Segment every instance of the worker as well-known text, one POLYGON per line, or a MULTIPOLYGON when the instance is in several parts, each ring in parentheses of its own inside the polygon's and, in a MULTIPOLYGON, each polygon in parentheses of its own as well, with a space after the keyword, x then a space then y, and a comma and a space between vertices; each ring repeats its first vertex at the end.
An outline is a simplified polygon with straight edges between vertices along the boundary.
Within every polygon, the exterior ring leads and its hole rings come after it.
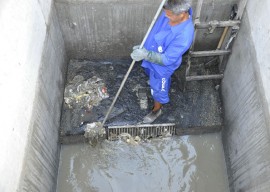
POLYGON ((163 11, 156 22, 149 35, 145 43, 143 48, 138 48, 141 46, 134 46, 131 55, 132 59, 136 61, 142 61, 142 66, 149 77, 149 82, 152 96, 154 100, 154 106, 149 114, 144 117, 143 122, 146 123, 151 123, 157 119, 161 114, 162 105, 169 102, 169 92, 171 80, 171 77, 174 72, 181 64, 183 55, 190 47, 192 43, 194 34, 194 26, 192 20, 192 10, 190 2, 187 0, 168 0, 163 7, 163 11))

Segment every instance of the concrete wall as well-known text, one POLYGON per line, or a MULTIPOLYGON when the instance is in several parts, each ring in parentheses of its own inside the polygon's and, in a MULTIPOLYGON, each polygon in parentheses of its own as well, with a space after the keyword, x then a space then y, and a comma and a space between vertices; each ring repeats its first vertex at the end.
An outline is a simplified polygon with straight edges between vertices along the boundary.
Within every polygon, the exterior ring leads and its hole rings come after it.
POLYGON ((1 121, 0 150, 1 154, 0 163, 0 191, 6 192, 15 191, 53 191, 55 186, 58 163, 58 156, 59 148, 57 144, 60 112, 62 100, 64 76, 65 74, 66 55, 64 47, 64 42, 61 33, 55 9, 52 5, 52 1, 38 0, 19 1, 13 0, 4 0, 0 2, 0 72, 0 117, 1 121))
MULTIPOLYGON (((239 0, 225 0, 227 1, 221 0, 203 0, 203 4, 200 17, 200 21, 203 22, 207 22, 215 20, 220 21, 225 20, 229 20, 233 4, 239 4, 239 0)), ((195 41, 194 48, 196 50, 212 50, 216 49, 224 28, 216 28, 212 34, 208 29, 199 29, 197 32, 197 36, 195 41)), ((196 14, 195 12, 198 0, 193 0, 194 14, 196 14)))
MULTIPOLYGON (((68 55, 72 58, 104 59, 109 58, 128 58, 132 46, 141 42, 158 6, 155 0, 56 0, 56 10, 51 0, 31 0, 27 1, 1 0, 0 5, 0 91, 0 113, 2 132, 0 139, 1 152, 0 165, 0 191, 54 191, 57 172, 59 147, 57 143, 65 70, 68 55), (63 32, 63 38, 60 29, 60 25, 63 32), (64 49, 66 44, 67 54, 64 49)), ((270 9, 270 4, 267 0, 263 0, 258 3, 254 1, 249 1, 239 35, 234 45, 233 52, 229 61, 222 86, 225 114, 226 128, 223 133, 223 138, 228 162, 230 187, 232 191, 270 191, 270 166, 270 124, 269 119, 270 91, 268 84, 270 78, 268 61, 270 60, 269 47, 270 28, 267 24, 268 20, 267 14, 270 9)), ((230 6, 237 1, 206 0, 202 12, 202 21, 208 21, 214 19, 227 19, 230 11, 230 6)), ((204 49, 215 48, 215 43, 219 38, 219 34, 211 35, 204 31, 199 36, 197 48, 204 49)), ((194 9, 197 1, 193 0, 194 9)))
MULTIPOLYGON (((81 59, 85 58, 90 59, 116 59, 129 57, 133 45, 140 44, 154 16, 161 1, 151 0, 56 0, 56 6, 59 16, 68 54, 72 58, 81 59)), ((232 5, 240 0, 204 0, 204 4, 202 8, 201 21, 205 22, 216 19, 217 20, 225 20, 229 19, 232 5)), ((216 48, 223 29, 216 29, 215 33, 209 35, 208 30, 199 30, 198 35, 197 42, 195 46, 198 50, 203 49, 203 50, 216 48)), ((195 12, 197 0, 193 0, 192 3, 195 12)))
POLYGON ((225 119, 226 127, 223 133, 223 138, 228 165, 229 180, 231 191, 270 191, 270 118, 269 114, 270 100, 270 69, 269 65, 270 57, 270 26, 268 20, 268 14, 270 10, 270 2, 267 0, 263 0, 259 2, 253 1, 248 1, 246 11, 243 17, 243 22, 239 33, 233 48, 233 52, 229 60, 222 85, 223 96, 225 111, 225 119))
POLYGON ((93 59, 116 58, 124 58, 128 57, 133 45, 140 44, 143 38, 143 32, 146 32, 148 26, 158 6, 159 5, 152 0, 145 1, 141 0, 128 0, 130 1, 122 0, 123 1, 115 0, 89 0, 85 1, 59 0, 55 3, 58 11, 64 38, 67 46, 67 52, 71 58, 84 58, 93 59))

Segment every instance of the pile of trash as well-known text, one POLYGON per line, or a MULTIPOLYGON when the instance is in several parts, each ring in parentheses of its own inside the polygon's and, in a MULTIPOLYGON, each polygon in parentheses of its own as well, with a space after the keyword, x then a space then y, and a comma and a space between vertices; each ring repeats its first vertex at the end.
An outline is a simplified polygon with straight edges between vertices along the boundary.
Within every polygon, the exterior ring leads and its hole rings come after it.
POLYGON ((101 100, 105 99, 109 97, 109 94, 107 93, 107 89, 103 80, 102 79, 95 76, 87 80, 84 80, 84 76, 78 75, 73 78, 73 80, 65 87, 64 98, 65 104, 71 109, 80 109, 84 108, 88 110, 92 110, 93 106, 98 106, 101 100))

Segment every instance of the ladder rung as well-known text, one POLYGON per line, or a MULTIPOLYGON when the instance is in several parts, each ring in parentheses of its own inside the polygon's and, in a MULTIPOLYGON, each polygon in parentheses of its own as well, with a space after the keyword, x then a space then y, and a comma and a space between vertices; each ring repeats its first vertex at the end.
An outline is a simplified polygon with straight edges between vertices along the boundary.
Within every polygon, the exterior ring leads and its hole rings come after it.
POLYGON ((198 57, 211 56, 226 55, 231 53, 231 50, 212 50, 210 51, 190 51, 189 53, 191 57, 198 57))
POLYGON ((223 74, 217 74, 215 75, 208 75, 194 76, 186 76, 186 81, 190 81, 203 80, 217 79, 221 79, 223 78, 223 74))
POLYGON ((238 20, 229 20, 227 21, 217 21, 203 22, 199 22, 195 23, 195 27, 199 29, 202 28, 208 28, 213 26, 216 27, 232 27, 240 24, 241 22, 238 20))

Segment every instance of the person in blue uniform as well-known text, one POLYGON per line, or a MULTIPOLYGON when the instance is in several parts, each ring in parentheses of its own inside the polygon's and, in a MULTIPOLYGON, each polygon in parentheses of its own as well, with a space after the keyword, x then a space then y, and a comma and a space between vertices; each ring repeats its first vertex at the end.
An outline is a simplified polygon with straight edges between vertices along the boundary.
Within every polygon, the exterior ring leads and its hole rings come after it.
POLYGON ((142 66, 149 77, 149 80, 151 89, 151 93, 154 100, 154 106, 149 114, 144 117, 143 122, 146 123, 152 123, 157 117, 161 115, 161 111, 162 105, 169 102, 169 94, 171 77, 174 72, 181 64, 182 60, 182 56, 190 47, 192 43, 194 34, 194 26, 192 20, 192 9, 189 0, 169 0, 163 5, 164 10, 159 17, 151 31, 142 49, 137 46, 133 47, 133 51, 131 54, 132 60, 139 61, 143 60, 142 66))

